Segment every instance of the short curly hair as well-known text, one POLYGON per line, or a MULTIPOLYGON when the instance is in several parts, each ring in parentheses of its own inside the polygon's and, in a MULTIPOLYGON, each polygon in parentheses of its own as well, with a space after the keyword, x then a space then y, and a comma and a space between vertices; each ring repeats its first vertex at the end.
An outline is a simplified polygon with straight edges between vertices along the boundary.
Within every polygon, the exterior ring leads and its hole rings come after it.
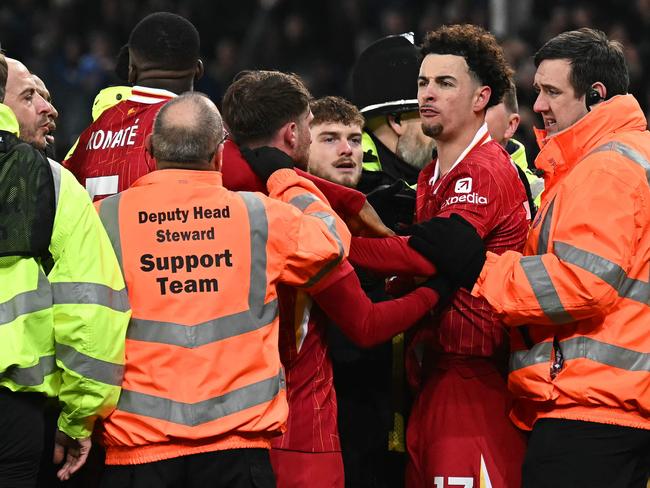
POLYGON ((493 35, 481 27, 470 24, 457 24, 455 25, 445 25, 436 30, 427 33, 420 49, 422 58, 429 54, 449 54, 464 57, 470 71, 481 83, 491 88, 491 95, 485 109, 500 103, 511 82, 513 71, 509 66, 506 60, 502 49, 493 35))
POLYGON ((363 128, 365 121, 363 116, 359 111, 357 107, 342 97, 334 96, 326 96, 311 101, 310 106, 314 117, 311 123, 312 127, 316 125, 327 123, 340 123, 348 126, 357 125, 363 128))

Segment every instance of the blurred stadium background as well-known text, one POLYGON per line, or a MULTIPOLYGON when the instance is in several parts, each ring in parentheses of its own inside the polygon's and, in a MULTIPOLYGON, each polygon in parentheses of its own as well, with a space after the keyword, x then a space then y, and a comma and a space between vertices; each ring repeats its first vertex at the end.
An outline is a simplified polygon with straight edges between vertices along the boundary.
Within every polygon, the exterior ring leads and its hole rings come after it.
POLYGON ((190 19, 200 31, 206 75, 195 88, 206 93, 218 104, 230 80, 240 69, 271 68, 295 72, 303 77, 315 96, 335 94, 350 97, 350 71, 357 56, 372 41, 385 35, 414 31, 418 42, 425 32, 445 23, 471 22, 489 28, 499 38, 516 73, 522 123, 516 137, 526 144, 531 162, 536 151, 531 128, 537 120, 531 109, 535 94, 531 87, 534 73, 533 54, 546 40, 563 31, 584 26, 597 27, 624 44, 631 77, 630 90, 638 99, 646 114, 650 116, 650 0, 615 0, 583 1, 559 0, 330 0, 322 1, 292 0, 48 0, 3 0, 0 6, 0 42, 6 55, 20 59, 44 80, 60 113, 57 135, 57 157, 62 158, 81 130, 89 123, 91 103, 97 92, 107 85, 120 83, 114 72, 116 55, 135 23, 148 13, 161 10, 176 12, 190 19))

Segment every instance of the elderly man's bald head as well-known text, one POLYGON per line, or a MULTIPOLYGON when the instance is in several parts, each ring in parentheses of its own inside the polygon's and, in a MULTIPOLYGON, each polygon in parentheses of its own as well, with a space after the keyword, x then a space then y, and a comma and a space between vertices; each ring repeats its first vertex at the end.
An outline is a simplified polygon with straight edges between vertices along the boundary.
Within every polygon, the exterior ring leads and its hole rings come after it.
POLYGON ((196 92, 188 92, 171 100, 162 107, 155 120, 150 144, 152 154, 160 167, 196 168, 210 164, 223 139, 223 126, 221 116, 216 106, 203 94, 196 92), (175 163, 171 165, 166 163, 175 163))

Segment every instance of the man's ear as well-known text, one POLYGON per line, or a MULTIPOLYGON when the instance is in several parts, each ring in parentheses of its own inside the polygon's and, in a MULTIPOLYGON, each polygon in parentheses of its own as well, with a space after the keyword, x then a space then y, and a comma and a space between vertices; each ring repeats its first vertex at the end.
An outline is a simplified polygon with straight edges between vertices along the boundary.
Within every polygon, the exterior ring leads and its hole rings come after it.
POLYGON ((138 74, 137 67, 131 62, 129 62, 128 71, 128 83, 131 84, 136 84, 138 76, 138 74))
POLYGON ((508 116, 508 124, 504 134, 504 140, 508 140, 513 137, 519 125, 521 118, 518 113, 513 113, 508 116))
POLYGON ((485 110, 491 96, 491 88, 486 85, 481 86, 477 89, 476 96, 473 107, 473 112, 479 112, 485 110))
POLYGON ((406 124, 403 124, 400 116, 398 115, 389 114, 385 117, 389 126, 398 137, 402 136, 406 130, 406 124))
POLYGON ((196 66, 195 71, 194 80, 197 81, 201 79, 203 77, 204 73, 204 67, 203 63, 201 59, 199 59, 196 66))
POLYGON ((281 137, 282 142, 289 148, 294 149, 297 145, 298 137, 297 130, 298 132, 298 127, 295 121, 290 121, 280 128, 279 133, 281 137))
POLYGON ((146 135, 144 143, 146 152, 153 158, 154 158, 152 142, 152 133, 148 133, 150 134, 146 135))
POLYGON ((213 166, 214 170, 219 171, 221 171, 223 159, 224 144, 223 143, 218 146, 218 147, 211 161, 211 166, 213 166))

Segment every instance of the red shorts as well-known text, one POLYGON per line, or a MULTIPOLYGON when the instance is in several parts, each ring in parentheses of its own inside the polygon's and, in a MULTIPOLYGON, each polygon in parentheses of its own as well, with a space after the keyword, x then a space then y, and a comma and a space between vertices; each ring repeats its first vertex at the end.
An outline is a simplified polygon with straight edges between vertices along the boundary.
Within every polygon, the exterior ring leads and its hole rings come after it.
POLYGON ((508 417, 510 402, 506 382, 495 366, 487 360, 476 358, 451 358, 440 362, 433 368, 416 400, 410 417, 407 434, 407 446, 409 454, 406 481, 407 488, 424 487, 444 488, 451 487, 479 488, 519 488, 521 484, 521 472, 526 446, 526 435, 512 424, 508 417))
POLYGON ((273 448, 270 452, 271 462, 276 478, 277 488, 344 488, 344 470, 341 452, 315 452, 317 453, 294 451, 273 448))

